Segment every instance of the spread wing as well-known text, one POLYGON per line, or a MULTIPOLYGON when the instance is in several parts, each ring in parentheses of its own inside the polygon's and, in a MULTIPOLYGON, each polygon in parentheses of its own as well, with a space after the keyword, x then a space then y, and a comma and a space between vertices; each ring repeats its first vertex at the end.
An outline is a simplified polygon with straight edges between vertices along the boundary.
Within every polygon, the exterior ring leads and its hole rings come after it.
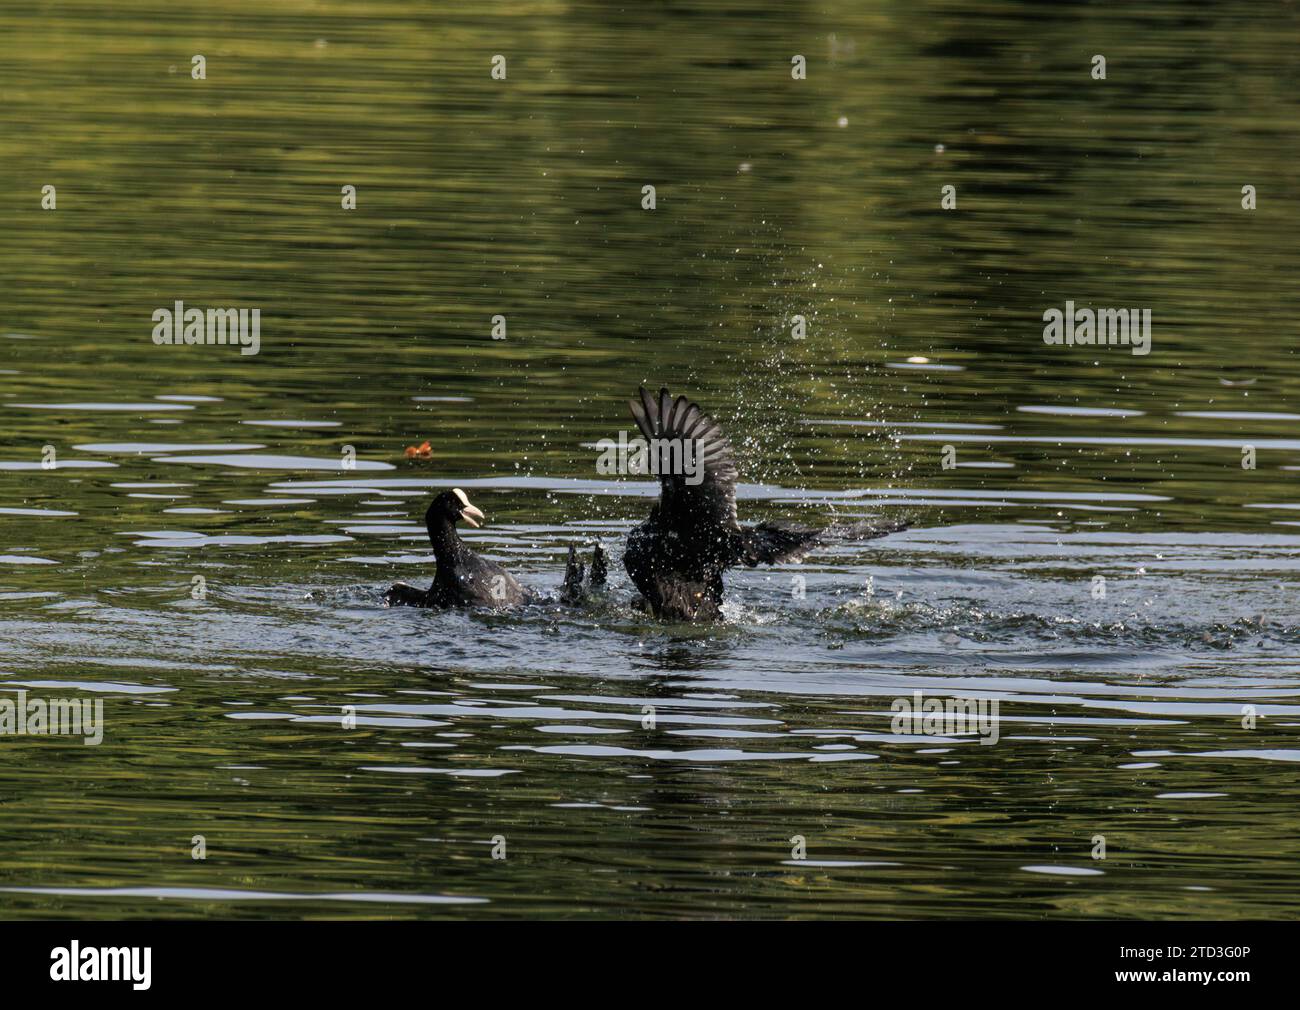
POLYGON ((817 529, 799 526, 784 521, 766 522, 742 529, 737 539, 736 556, 741 563, 750 566, 800 561, 808 553, 816 548, 845 542, 875 539, 910 528, 907 520, 896 521, 866 521, 817 529))
POLYGON ((716 421, 683 395, 673 400, 666 387, 655 398, 642 386, 637 397, 628 402, 641 435, 651 444, 652 456, 657 445, 673 451, 672 443, 676 442, 685 466, 676 468, 687 472, 669 473, 670 467, 661 468, 661 513, 670 522, 693 528, 736 528, 735 482, 738 476, 731 445, 716 421))

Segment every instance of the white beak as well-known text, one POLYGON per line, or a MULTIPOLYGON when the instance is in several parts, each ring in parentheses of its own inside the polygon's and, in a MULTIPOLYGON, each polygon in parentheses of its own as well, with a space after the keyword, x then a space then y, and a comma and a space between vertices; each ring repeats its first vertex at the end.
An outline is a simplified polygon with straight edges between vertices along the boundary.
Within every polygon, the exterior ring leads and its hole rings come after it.
POLYGON ((486 520, 484 515, 479 509, 467 503, 463 507, 461 513, 461 518, 477 529, 481 524, 474 520, 486 520))

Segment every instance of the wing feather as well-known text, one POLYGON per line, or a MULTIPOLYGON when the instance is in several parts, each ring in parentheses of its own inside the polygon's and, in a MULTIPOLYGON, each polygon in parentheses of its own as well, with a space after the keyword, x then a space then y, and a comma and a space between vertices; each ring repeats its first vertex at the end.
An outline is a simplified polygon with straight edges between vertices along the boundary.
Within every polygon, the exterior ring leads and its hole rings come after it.
POLYGON ((661 474, 660 506, 665 518, 675 526, 687 530, 698 529, 701 537, 708 537, 720 527, 736 528, 735 484, 738 473, 731 444, 714 418, 685 396, 678 396, 674 401, 666 387, 662 387, 656 397, 641 387, 636 398, 629 401, 630 410, 640 432, 645 439, 678 440, 693 449, 703 470, 702 480, 696 484, 688 483, 688 474, 661 474))

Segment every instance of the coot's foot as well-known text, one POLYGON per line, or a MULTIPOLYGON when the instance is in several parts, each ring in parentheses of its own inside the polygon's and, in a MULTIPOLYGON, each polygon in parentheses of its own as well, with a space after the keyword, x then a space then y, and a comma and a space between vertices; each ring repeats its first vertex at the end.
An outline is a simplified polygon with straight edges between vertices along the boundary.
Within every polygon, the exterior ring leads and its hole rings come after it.
POLYGON ((583 577, 586 569, 578 556, 575 545, 570 544, 568 548, 568 554, 564 579, 561 590, 561 601, 567 604, 576 604, 581 602, 585 595, 585 590, 583 586, 583 577))
POLYGON ((575 544, 569 544, 564 580, 561 591, 561 601, 574 606, 581 603, 587 598, 591 589, 605 586, 607 571, 605 555, 599 541, 593 548, 589 580, 587 577, 587 568, 580 559, 575 544))

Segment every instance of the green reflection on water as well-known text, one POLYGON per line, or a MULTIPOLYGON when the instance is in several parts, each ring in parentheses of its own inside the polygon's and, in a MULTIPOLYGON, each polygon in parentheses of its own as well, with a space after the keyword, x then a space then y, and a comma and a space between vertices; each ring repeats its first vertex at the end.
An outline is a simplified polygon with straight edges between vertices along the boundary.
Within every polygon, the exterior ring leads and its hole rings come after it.
MULTIPOLYGON (((46 739, 4 742, 0 882, 8 886, 149 886, 460 894, 491 898, 491 905, 410 907, 5 896, 8 914, 1291 915, 1294 786, 1279 762, 1182 757, 1151 786, 1115 768, 1132 750, 1235 750, 1229 726, 1087 729, 1094 742, 966 748, 957 767, 882 746, 881 761, 678 763, 509 751, 546 735, 506 722, 447 758, 516 772, 497 779, 362 773, 359 767, 441 763, 396 753, 413 729, 330 733, 315 725, 225 719, 232 699, 277 712, 275 672, 314 677, 304 695, 446 687, 476 660, 431 640, 428 668, 331 666, 317 637, 375 635, 366 610, 302 614, 304 649, 277 665, 253 654, 260 616, 294 619, 281 587, 379 585, 395 573, 344 560, 380 549, 350 541, 233 545, 194 554, 137 547, 140 530, 297 537, 334 533, 358 502, 267 486, 320 474, 161 463, 161 454, 77 450, 105 442, 259 443, 269 453, 337 460, 347 444, 398 478, 594 477, 591 443, 629 425, 622 402, 641 380, 690 390, 728 422, 749 480, 832 491, 872 486, 1044 494, 1043 500, 924 510, 925 525, 1055 520, 1057 497, 1080 492, 1153 495, 1126 512, 1064 514, 1146 536, 1180 530, 1286 533, 1287 511, 1242 507, 1293 501, 1294 421, 1187 417, 1185 411, 1296 412, 1296 11, 1286 7, 968 3, 788 4, 767 12, 730 2, 651 10, 595 4, 245 3, 158 6, 126 0, 106 12, 75 6, 0 11, 0 267, 5 281, 0 336, 0 462, 108 460, 117 469, 0 470, 0 508, 73 511, 76 517, 0 514, 0 555, 57 562, 0 566, 9 675, 169 684, 168 709, 115 700, 112 735, 101 750, 46 739), (1065 303, 1152 309, 1154 353, 1045 347, 1041 313, 1065 303), (193 306, 259 306, 263 350, 154 346, 151 313, 180 299, 193 306), (250 619, 247 649, 216 648, 187 668, 166 636, 196 569, 212 580, 221 620, 250 619), (1100 821, 1120 854, 1094 884, 1021 873, 1077 843, 1081 865, 1100 821), (795 832, 820 856, 903 864, 842 872, 780 865, 795 832), (1106 419, 1017 412, 1035 404, 1128 409, 1136 416, 1106 419), (14 405, 155 401, 177 410, 111 412, 14 405), (935 423, 981 424, 1012 441, 966 442, 935 423), (946 440, 964 461, 1012 464, 1006 469, 939 468, 946 440), (274 510, 227 503, 278 494, 315 499, 274 510), (1153 793, 1198 790, 1230 795, 1163 807, 1153 793), (497 824, 513 845, 504 865, 484 851, 497 824), (265 428, 240 421, 336 421, 333 428, 265 428), (435 459, 408 465, 401 450, 428 437, 435 459), (213 857, 193 864, 187 839, 203 828, 213 857), (962 371, 891 369, 917 355, 962 371), (866 418, 920 428, 845 427, 823 422, 866 418), (1259 469, 1243 472, 1239 444, 1259 443, 1259 469), (1098 444, 1054 439, 1172 439, 1174 444, 1098 444), (1093 53, 1108 56, 1108 80, 1088 78, 1093 53), (808 56, 808 80, 790 79, 791 54, 808 56), (940 186, 956 186, 958 211, 939 210, 940 186), (488 76, 495 53, 508 55, 507 81, 488 76), (207 80, 188 76, 193 53, 207 56, 207 80), (1244 184, 1258 187, 1259 210, 1241 210, 1244 184), (58 210, 40 209, 42 186, 57 187, 58 210), (507 340, 490 339, 493 315, 508 317, 507 340), (657 186, 657 209, 640 209, 644 184, 657 186), (357 210, 341 209, 342 186, 357 187, 357 210), (788 336, 796 313, 809 321, 804 341, 788 336)), ((496 525, 630 520, 645 503, 521 490, 476 495, 496 525)), ((583 693, 586 649, 611 648, 593 631, 546 682, 583 693)), ((837 726, 837 704, 795 701, 795 726, 837 726)), ((559 548, 548 540, 519 565, 554 569, 559 548)), ((418 517, 418 498, 392 500, 398 524, 418 517)), ((1272 729, 1249 746, 1286 748, 1286 732, 1272 729)), ((422 550, 416 540, 382 539, 384 550, 422 550)), ((686 641, 686 673, 706 644, 686 641)))

